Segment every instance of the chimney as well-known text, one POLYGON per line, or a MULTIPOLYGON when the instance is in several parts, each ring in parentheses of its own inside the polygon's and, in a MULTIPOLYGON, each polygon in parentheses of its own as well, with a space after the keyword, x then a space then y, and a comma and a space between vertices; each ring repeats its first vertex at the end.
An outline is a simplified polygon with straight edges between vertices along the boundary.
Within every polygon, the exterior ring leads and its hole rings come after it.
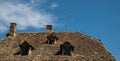
POLYGON ((16 35, 16 23, 10 23, 10 28, 9 35, 15 37, 16 35))
POLYGON ((52 33, 52 25, 46 25, 46 32, 51 33, 52 33))

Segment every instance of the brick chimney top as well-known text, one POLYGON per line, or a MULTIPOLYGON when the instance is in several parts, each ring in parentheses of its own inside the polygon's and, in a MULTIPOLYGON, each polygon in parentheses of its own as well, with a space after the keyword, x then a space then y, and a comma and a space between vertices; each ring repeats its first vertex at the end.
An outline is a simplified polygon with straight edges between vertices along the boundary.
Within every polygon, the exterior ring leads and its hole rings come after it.
POLYGON ((10 23, 10 31, 9 32, 10 36, 11 36, 15 37, 16 35, 16 25, 18 24, 14 23, 10 23))
POLYGON ((46 32, 50 33, 54 30, 52 30, 52 25, 46 25, 46 32))

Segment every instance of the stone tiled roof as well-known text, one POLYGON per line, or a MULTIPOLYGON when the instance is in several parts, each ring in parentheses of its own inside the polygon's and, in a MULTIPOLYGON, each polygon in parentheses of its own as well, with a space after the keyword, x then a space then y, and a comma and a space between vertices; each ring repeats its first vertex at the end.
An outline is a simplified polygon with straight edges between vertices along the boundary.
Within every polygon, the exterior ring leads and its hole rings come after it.
POLYGON ((78 32, 53 32, 53 35, 57 37, 59 39, 56 42, 56 44, 51 44, 53 45, 45 43, 47 40, 47 36, 51 35, 50 34, 46 32, 41 32, 39 33, 17 33, 15 37, 11 37, 9 36, 5 38, 0 43, 0 60, 15 60, 20 61, 29 60, 33 61, 32 60, 36 61, 51 60, 70 60, 68 61, 77 60, 83 60, 85 61, 90 60, 94 61, 92 60, 103 61, 115 61, 115 59, 105 48, 100 40, 97 40, 88 36, 85 35, 78 32), (71 56, 61 55, 56 55, 56 53, 60 50, 60 46, 66 42, 69 42, 73 47, 74 45, 74 49, 71 56), (32 53, 26 56, 17 55, 13 55, 20 50, 20 44, 21 44, 25 41, 35 49, 31 51, 33 52, 32 53))

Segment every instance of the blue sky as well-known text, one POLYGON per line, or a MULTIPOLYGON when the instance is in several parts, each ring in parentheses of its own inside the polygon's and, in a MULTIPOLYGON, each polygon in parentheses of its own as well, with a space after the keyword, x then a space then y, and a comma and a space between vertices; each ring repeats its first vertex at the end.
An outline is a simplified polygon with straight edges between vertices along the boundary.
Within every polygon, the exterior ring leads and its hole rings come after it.
POLYGON ((2 12, 2 14, 0 14, 0 30, 1 33, 0 38, 2 39, 7 32, 8 34, 9 28, 8 30, 10 21, 11 22, 15 22, 18 24, 17 31, 20 32, 36 32, 45 31, 44 25, 49 24, 53 24, 54 26, 54 31, 71 31, 80 32, 98 39, 102 40, 102 42, 108 51, 112 53, 113 55, 117 60, 118 61, 120 61, 120 46, 119 48, 120 41, 120 37, 119 39, 120 33, 120 23, 120 0, 43 0, 14 0, 14 3, 12 0, 8 0, 4 1, 5 0, 0 0, 0 2, 4 3, 0 8, 0 13, 2 12), (7 9, 9 8, 13 8, 11 10, 7 9), (29 27, 30 27, 30 29, 26 29, 29 27), (5 8, 3 9, 1 9, 1 8, 5 8), (15 10, 17 11, 14 11, 15 10), (10 19, 7 19, 8 18, 10 19))

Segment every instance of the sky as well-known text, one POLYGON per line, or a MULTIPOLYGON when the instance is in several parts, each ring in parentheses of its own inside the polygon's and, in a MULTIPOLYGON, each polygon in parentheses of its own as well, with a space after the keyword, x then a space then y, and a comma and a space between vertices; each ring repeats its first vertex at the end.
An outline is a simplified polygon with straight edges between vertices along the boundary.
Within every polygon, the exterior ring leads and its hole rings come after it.
POLYGON ((0 39, 2 40, 4 37, 9 31, 9 27, 11 22, 13 22, 17 23, 17 32, 44 32, 45 30, 45 25, 50 24, 54 26, 54 31, 57 32, 61 31, 66 32, 79 32, 93 37, 97 39, 100 39, 101 41, 104 45, 107 50, 115 57, 117 61, 120 61, 120 46, 119 48, 120 40, 120 18, 120 0, 0 0, 0 39))

